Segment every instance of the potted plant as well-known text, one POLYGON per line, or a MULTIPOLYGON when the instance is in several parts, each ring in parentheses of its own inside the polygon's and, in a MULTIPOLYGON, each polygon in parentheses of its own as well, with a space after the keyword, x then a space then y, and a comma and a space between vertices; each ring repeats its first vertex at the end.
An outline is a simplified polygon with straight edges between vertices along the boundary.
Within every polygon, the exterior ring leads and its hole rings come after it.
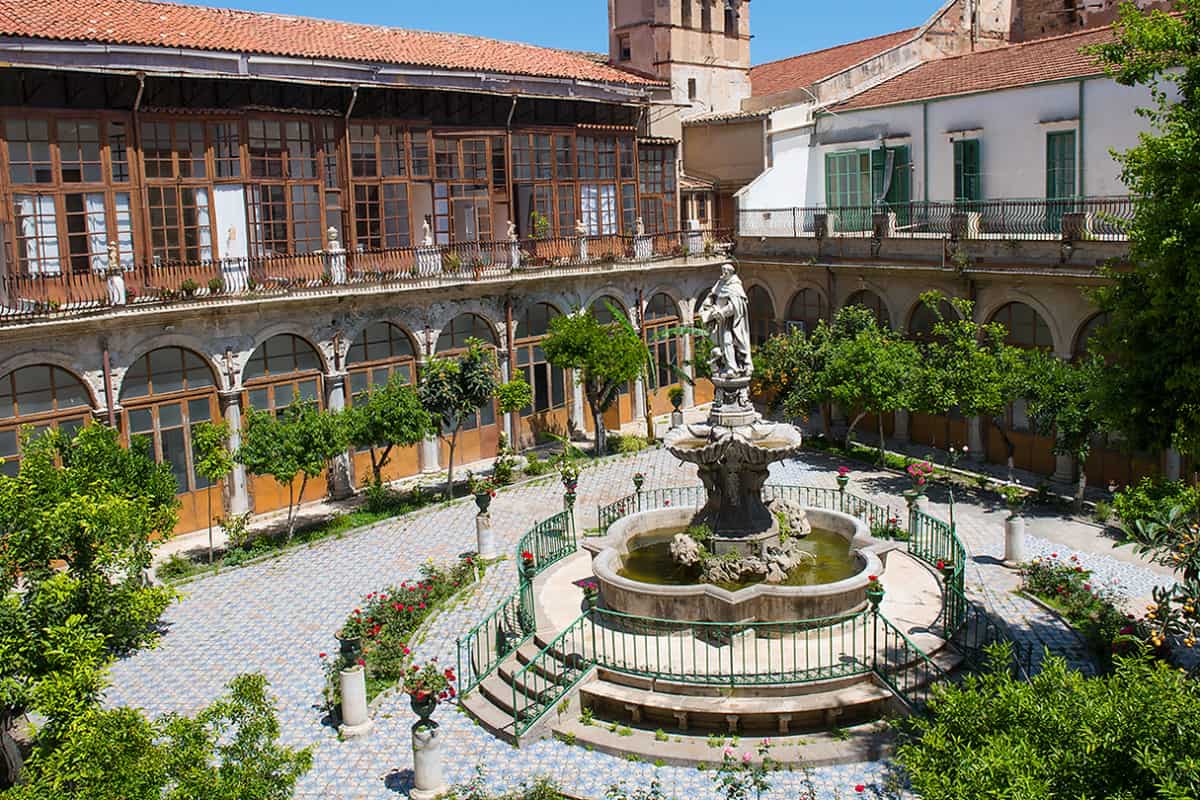
POLYGON ((409 695, 412 709, 419 717, 418 726, 437 727, 437 723, 433 722, 431 718, 439 701, 453 699, 456 693, 452 683, 457 680, 452 668, 442 668, 435 657, 423 665, 412 664, 404 676, 404 692, 409 695))
POLYGON ((846 466, 839 466, 837 472, 836 481, 840 492, 844 492, 850 479, 849 475, 851 470, 846 466))
POLYGON ((866 596, 873 609, 877 610, 885 594, 885 590, 877 575, 868 575, 869 582, 866 591, 866 596))
POLYGON ((214 296, 222 293, 224 286, 223 278, 215 277, 209 280, 207 286, 208 286, 209 294, 214 296))
POLYGON ((675 411, 680 411, 684 397, 684 391, 682 386, 678 385, 673 385, 668 391, 668 397, 672 406, 675 411))
POLYGON ((645 481, 645 475, 640 472, 635 472, 632 478, 635 487, 635 491, 639 493, 641 492, 645 481))
POLYGON ((487 513, 489 507, 492 500, 496 495, 496 485, 492 478, 488 477, 477 477, 473 475, 468 475, 468 482, 480 514, 487 513))
POLYGON ((949 581, 953 575, 955 570, 955 566, 953 562, 944 560, 938 560, 936 563, 937 568, 942 575, 945 581, 949 581))
POLYGON ((599 586, 595 579, 589 579, 580 584, 583 591, 586 608, 590 610, 596 608, 599 596, 599 586))
POLYGON ((195 280, 188 278, 181 282, 179 286, 179 291, 185 299, 191 299, 199 287, 195 280))
POLYGON ((536 561, 532 552, 526 550, 521 553, 521 567, 523 575, 527 578, 531 580, 535 574, 536 570, 536 561))
POLYGON ((1004 562, 1010 566, 1014 566, 1025 561, 1024 539, 1026 524, 1021 512, 1026 500, 1026 494, 1019 486, 1010 485, 1002 488, 1001 492, 1009 512, 1004 522, 1005 540, 1004 562))
POLYGON ((911 488, 902 492, 910 509, 911 509, 924 494, 928 486, 928 483, 934 472, 932 464, 928 461, 910 463, 906 469, 906 473, 911 483, 911 488))
POLYGON ((578 483, 579 471, 579 465, 564 452, 557 461, 557 466, 562 484, 567 493, 573 495, 576 491, 578 483))
POLYGON ((341 628, 335 634, 335 638, 339 641, 341 654, 344 660, 351 662, 355 661, 362 652, 362 641, 367 625, 362 616, 361 610, 356 608, 341 628))

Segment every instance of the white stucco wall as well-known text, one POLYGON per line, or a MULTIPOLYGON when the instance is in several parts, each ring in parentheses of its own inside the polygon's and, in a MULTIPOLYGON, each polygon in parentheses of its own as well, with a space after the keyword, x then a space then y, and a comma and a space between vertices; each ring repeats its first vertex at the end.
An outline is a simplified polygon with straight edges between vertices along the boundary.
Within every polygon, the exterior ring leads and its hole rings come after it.
POLYGON ((785 133, 771 136, 773 167, 745 190, 740 198, 740 209, 822 205, 825 201, 825 154, 835 151, 878 147, 881 138, 891 145, 908 144, 913 158, 912 199, 945 202, 953 201, 953 140, 955 132, 970 131, 969 136, 980 140, 983 199, 1045 197, 1046 135, 1048 131, 1075 130, 1077 146, 1077 193, 1088 196, 1124 195, 1126 191, 1111 152, 1135 145, 1138 133, 1146 128, 1146 121, 1136 115, 1136 108, 1150 104, 1150 92, 1142 87, 1123 87, 1108 79, 1096 78, 1081 82, 1069 81, 930 101, 923 115, 922 103, 823 114, 818 118, 812 137, 785 133), (1080 95, 1083 99, 1083 130, 1080 136, 1080 95), (928 136, 928 169, 924 164, 928 136), (930 188, 925 195, 926 174, 930 188))

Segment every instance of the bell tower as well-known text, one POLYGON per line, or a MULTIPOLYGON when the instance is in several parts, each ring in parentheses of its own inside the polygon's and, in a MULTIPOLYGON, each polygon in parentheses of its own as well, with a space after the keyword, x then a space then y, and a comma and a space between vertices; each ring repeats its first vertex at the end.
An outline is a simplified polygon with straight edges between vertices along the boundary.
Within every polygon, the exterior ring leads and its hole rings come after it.
POLYGON ((680 139, 682 120, 701 114, 740 111, 742 100, 750 95, 750 0, 609 0, 610 43, 609 60, 613 65, 658 78, 670 84, 669 97, 666 91, 651 111, 650 135, 680 139))

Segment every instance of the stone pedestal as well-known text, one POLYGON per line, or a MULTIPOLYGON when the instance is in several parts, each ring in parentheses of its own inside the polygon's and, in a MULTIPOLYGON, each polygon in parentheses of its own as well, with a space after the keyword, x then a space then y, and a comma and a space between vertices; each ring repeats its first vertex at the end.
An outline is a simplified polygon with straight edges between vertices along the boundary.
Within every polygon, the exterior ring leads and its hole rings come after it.
POLYGON ((408 795, 413 800, 430 800, 446 792, 449 788, 445 782, 442 769, 440 733, 438 728, 423 727, 413 731, 412 740, 414 763, 414 786, 408 795))
POLYGON ((440 449, 438 439, 436 435, 428 435, 419 444, 419 454, 421 469, 422 473, 430 474, 440 472, 440 449))
POLYGON ((109 275, 107 279, 107 294, 108 304, 114 307, 118 307, 126 305, 127 295, 125 282, 121 272, 116 272, 109 275))
POLYGON ((577 245, 577 255, 579 262, 586 263, 589 259, 589 240, 585 237, 579 237, 577 245))
POLYGON ((476 515, 477 551, 480 560, 492 560, 498 556, 495 534, 491 524, 490 513, 482 512, 476 515))
MULTIPOLYGON (((983 460, 984 454, 983 418, 979 416, 973 416, 967 419, 968 451, 968 458, 974 460, 983 460)), ((952 446, 954 442, 949 442, 948 445, 952 446)))
POLYGON ((1004 524, 1005 536, 1005 542, 1004 561, 1006 565, 1015 566, 1027 560, 1024 539, 1026 524, 1025 519, 1021 516, 1011 516, 1006 519, 1004 524))
POLYGON ((1175 481, 1180 480, 1182 469, 1182 460, 1180 452, 1174 448, 1168 448, 1165 453, 1165 462, 1164 469, 1165 477, 1169 480, 1175 481))
POLYGON ((340 734, 344 737, 351 738, 367 734, 372 726, 368 708, 364 667, 356 666, 340 672, 342 723, 339 727, 340 734))
POLYGON ((518 243, 512 242, 509 246, 509 256, 510 268, 514 270, 521 268, 521 251, 518 243))
POLYGON ((671 413, 670 420, 670 426, 672 429, 680 427, 683 425, 684 417, 682 411, 675 410, 671 413))
MULTIPOLYGON (((229 429, 228 450, 235 453, 241 445, 241 405, 242 393, 237 391, 222 391, 218 396, 223 418, 229 429)), ((249 509, 249 499, 247 485, 247 474, 244 465, 235 461, 233 469, 226 481, 226 490, 229 501, 229 513, 234 516, 246 513, 249 509)))
POLYGON ((634 256, 636 260, 647 260, 651 258, 653 254, 653 250, 651 237, 647 235, 637 235, 634 239, 634 256))
POLYGON ((684 237, 685 247, 685 252, 689 255, 694 255, 701 254, 704 250, 704 236, 698 219, 692 219, 688 221, 688 230, 684 237))
POLYGON ((1070 483, 1074 480, 1075 474, 1075 463, 1074 458, 1069 455, 1059 454, 1055 454, 1055 470, 1053 476, 1054 480, 1064 483, 1070 483))
POLYGON ((909 443, 910 413, 904 409, 900 409, 895 412, 894 417, 894 424, 893 437, 894 441, 901 445, 909 443))

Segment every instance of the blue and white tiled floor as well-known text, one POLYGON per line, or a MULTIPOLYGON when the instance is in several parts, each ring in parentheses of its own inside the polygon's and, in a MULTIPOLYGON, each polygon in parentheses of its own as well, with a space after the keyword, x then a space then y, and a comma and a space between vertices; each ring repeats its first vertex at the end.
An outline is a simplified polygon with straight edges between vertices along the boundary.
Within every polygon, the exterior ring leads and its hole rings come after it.
MULTIPOLYGON (((298 786, 297 798, 332 800, 386 799, 404 796, 411 785, 410 710, 404 697, 390 696, 376 704, 374 730, 364 739, 343 741, 322 721, 320 652, 336 648, 332 633, 364 594, 418 576, 420 564, 430 559, 443 563, 474 547, 474 505, 465 501, 385 522, 275 559, 190 583, 165 618, 170 628, 157 648, 138 653, 113 667, 109 704, 138 706, 155 715, 171 711, 194 713, 209 703, 240 672, 263 671, 275 692, 285 744, 315 746, 314 767, 298 786)), ((447 777, 451 782, 467 781, 481 764, 493 789, 509 789, 538 776, 550 776, 574 796, 601 797, 609 786, 623 779, 631 786, 645 786, 656 772, 671 797, 715 798, 709 774, 690 768, 655 768, 552 741, 542 741, 516 750, 493 738, 466 717, 444 707, 440 710, 447 777)), ((1068 629, 1036 606, 1010 594, 1016 578, 987 559, 1002 550, 1001 516, 993 509, 960 503, 957 509, 960 533, 977 558, 973 580, 984 589, 984 598, 1008 618, 1018 635, 1033 637, 1087 667, 1087 658, 1068 629)), ((579 527, 594 525, 595 506, 631 492, 631 474, 642 471, 649 487, 696 484, 694 469, 680 464, 660 449, 584 471, 580 481, 579 527)), ((456 640, 511 590, 516 577, 511 562, 492 568, 475 596, 437 616, 417 654, 454 662, 456 640)), ((494 528, 507 551, 525 530, 561 506, 561 490, 556 481, 547 480, 502 491, 492 506, 494 528)), ((881 783, 886 764, 872 763, 815 769, 812 776, 823 797, 853 797, 855 785, 881 783)), ((1161 577, 1136 566, 1084 553, 1099 576, 1134 584, 1136 593, 1161 577)), ((830 463, 796 461, 777 466, 774 479, 803 484, 834 485, 830 463)), ((901 509, 897 477, 864 472, 855 474, 855 489, 901 509)), ((793 798, 802 784, 798 772, 777 774, 771 798, 793 798)), ((1030 550, 1040 551, 1042 543, 1030 537, 1030 550)), ((944 516, 945 508, 935 505, 932 513, 944 516)))

